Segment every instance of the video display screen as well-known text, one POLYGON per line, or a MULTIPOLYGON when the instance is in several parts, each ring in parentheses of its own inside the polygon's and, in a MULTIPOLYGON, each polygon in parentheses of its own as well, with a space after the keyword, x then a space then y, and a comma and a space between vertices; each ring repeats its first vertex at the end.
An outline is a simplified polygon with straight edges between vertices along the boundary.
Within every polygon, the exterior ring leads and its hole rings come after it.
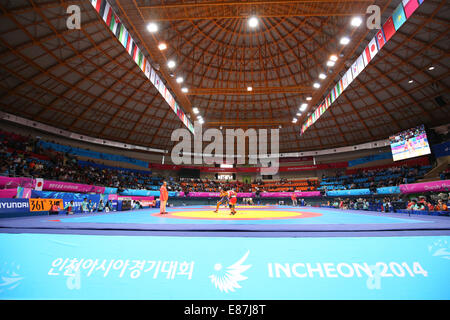
POLYGON ((394 161, 397 161, 420 156, 426 155, 431 153, 424 125, 422 125, 417 127, 409 129, 389 137, 391 149, 394 161))

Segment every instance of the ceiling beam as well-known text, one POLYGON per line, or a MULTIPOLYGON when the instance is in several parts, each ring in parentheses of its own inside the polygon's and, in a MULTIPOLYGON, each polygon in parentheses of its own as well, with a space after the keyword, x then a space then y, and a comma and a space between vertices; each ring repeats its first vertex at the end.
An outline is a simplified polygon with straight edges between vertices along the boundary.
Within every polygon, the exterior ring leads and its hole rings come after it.
POLYGON ((140 5, 139 8, 144 14, 145 18, 154 21, 198 20, 205 19, 209 20, 214 19, 245 19, 256 13, 259 17, 286 17, 301 16, 305 17, 318 16, 330 17, 331 16, 346 16, 365 13, 360 8, 366 4, 365 9, 372 1, 366 0, 343 0, 339 1, 323 0, 287 0, 285 1, 215 1, 180 3, 153 5, 140 5))
POLYGON ((246 89, 248 88, 193 88, 188 91, 186 95, 234 95, 258 95, 265 94, 288 93, 312 93, 313 91, 310 86, 306 86, 298 85, 299 86, 273 87, 253 87, 251 92, 246 89))

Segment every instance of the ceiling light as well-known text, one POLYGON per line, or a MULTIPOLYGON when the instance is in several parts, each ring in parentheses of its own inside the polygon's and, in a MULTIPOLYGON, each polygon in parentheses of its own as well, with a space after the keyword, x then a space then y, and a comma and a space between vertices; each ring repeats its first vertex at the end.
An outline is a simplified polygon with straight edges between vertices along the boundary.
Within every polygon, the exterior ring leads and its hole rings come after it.
POLYGON ((358 27, 362 24, 362 19, 359 17, 353 17, 351 21, 351 26, 358 27))
POLYGON ((342 37, 340 40, 340 44, 345 45, 346 45, 350 42, 350 38, 346 37, 342 37))
POLYGON ((307 97, 306 100, 308 101, 312 100, 312 97, 307 97))
POLYGON ((328 61, 327 62, 327 66, 331 67, 335 65, 335 62, 330 60, 328 61))
POLYGON ((177 83, 182 83, 184 81, 183 77, 177 77, 176 80, 177 83))
POLYGON ((247 91, 252 91, 253 90, 251 86, 249 86, 248 88, 247 86, 247 91))
POLYGON ((319 76, 320 79, 325 79, 326 77, 327 76, 323 73, 319 74, 319 76))
POLYGON ((201 124, 205 123, 204 122, 204 121, 205 120, 201 119, 197 121, 201 124))
POLYGON ((199 109, 195 107, 193 109, 194 114, 198 114, 199 113, 199 109))
POLYGON ((180 90, 182 90, 182 92, 187 93, 188 92, 188 88, 184 87, 180 90))
POLYGON ((156 24, 152 22, 147 25, 147 30, 152 33, 156 32, 157 30, 158 32, 158 28, 157 24, 156 24))
POLYGON ((309 104, 304 103, 302 105, 301 103, 300 110, 301 111, 305 111, 308 105, 309 104))
POLYGON ((248 23, 251 28, 255 28, 258 24, 258 19, 255 17, 251 17, 248 21, 248 23))
POLYGON ((433 66, 431 66, 427 69, 431 71, 432 69, 433 71, 435 67, 433 66))
POLYGON ((338 59, 336 55, 331 55, 329 59, 331 61, 337 61, 338 59))
POLYGON ((413 80, 409 80, 408 83, 413 83, 413 80))
POLYGON ((297 119, 295 118, 291 121, 294 123, 298 122, 297 121, 297 119))
POLYGON ((301 116, 301 113, 297 113, 296 116, 301 116))
POLYGON ((174 68, 176 64, 175 61, 171 60, 169 60, 167 64, 168 67, 170 68, 174 68))
POLYGON ((167 45, 164 43, 160 43, 158 46, 158 48, 162 51, 166 49, 167 49, 167 45))
POLYGON ((313 86, 315 88, 320 88, 320 84, 318 83, 314 83, 313 86))

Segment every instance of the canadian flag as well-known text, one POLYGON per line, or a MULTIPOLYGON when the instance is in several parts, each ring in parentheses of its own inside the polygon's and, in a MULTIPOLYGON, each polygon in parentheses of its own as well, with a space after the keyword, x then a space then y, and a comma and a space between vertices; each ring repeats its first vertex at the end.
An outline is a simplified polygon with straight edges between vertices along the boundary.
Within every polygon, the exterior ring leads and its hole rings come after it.
POLYGON ((42 191, 43 190, 44 180, 45 179, 40 178, 36 178, 35 188, 34 189, 38 191, 42 191))

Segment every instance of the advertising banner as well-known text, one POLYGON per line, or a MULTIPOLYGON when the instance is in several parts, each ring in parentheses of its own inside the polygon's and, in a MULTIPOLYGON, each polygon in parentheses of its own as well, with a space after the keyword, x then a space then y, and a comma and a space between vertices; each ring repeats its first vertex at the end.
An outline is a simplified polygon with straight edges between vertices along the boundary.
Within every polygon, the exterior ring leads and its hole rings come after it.
POLYGON ((377 188, 377 193, 380 194, 399 194, 400 192, 400 188, 397 186, 391 186, 389 187, 383 187, 377 188))
POLYGON ((15 189, 0 189, 0 198, 12 198, 16 196, 17 194, 17 188, 13 188, 15 189))
POLYGON ((27 199, 18 199, 4 198, 0 198, 0 214, 19 213, 26 213, 30 211, 29 208, 29 200, 27 199))
MULTIPOLYGON (((111 300, 161 299, 174 300, 323 300, 446 300, 450 298, 449 246, 450 236, 372 237, 331 237, 263 238, 241 237, 215 238, 207 242, 204 237, 184 237, 125 236, 96 235, 94 240, 92 235, 49 234, 6 234, 0 234, 1 257, 0 283, 2 299, 111 300)), ((185 308, 181 309, 179 318, 190 318, 185 314, 192 314, 191 303, 187 303, 185 308)), ((217 312, 226 315, 229 311, 223 312, 218 308, 217 312)), ((259 308, 258 313, 267 311, 259 308)))
POLYGON ((435 157, 438 158, 450 155, 450 141, 446 141, 448 142, 440 143, 442 144, 432 145, 431 148, 432 152, 433 152, 435 157))
MULTIPOLYGON (((220 197, 220 193, 218 192, 188 192, 190 193, 186 196, 189 197, 220 197)), ((237 193, 237 197, 252 197, 255 195, 252 193, 237 193)), ((183 195, 185 194, 180 192, 179 196, 185 196, 183 195)))
POLYGON ((29 188, 32 187, 32 182, 33 182, 31 178, 21 177, 12 177, 0 176, 0 188, 5 188, 9 189, 10 188, 15 188, 20 186, 29 188))
POLYGON ((350 189, 348 190, 331 190, 326 192, 327 196, 353 196, 366 195, 370 195, 371 193, 369 189, 350 189))
POLYGON ((432 191, 435 192, 443 191, 448 192, 450 189, 450 180, 438 180, 440 181, 425 182, 421 183, 409 184, 404 184, 400 185, 400 189, 401 193, 407 194, 410 193, 416 193, 432 191))
POLYGON ((57 205, 61 211, 64 208, 62 199, 54 199, 30 198, 29 201, 29 206, 30 212, 43 211, 49 211, 53 205, 57 205))
MULTIPOLYGON (((142 190, 130 189, 126 189, 120 193, 120 195, 125 196, 144 196, 146 197, 151 196, 158 197, 160 196, 160 192, 155 190, 142 190)), ((178 193, 174 191, 168 191, 169 198, 170 197, 176 197, 178 193)))
MULTIPOLYGON (((274 198, 289 198, 291 197, 293 192, 263 192, 259 195, 262 197, 269 198, 271 197, 274 198)), ((307 191, 305 192, 294 192, 297 198, 298 197, 316 197, 320 196, 320 191, 307 191)))
POLYGON ((48 191, 60 191, 65 192, 86 193, 90 193, 88 192, 97 193, 104 193, 105 189, 105 187, 101 186, 97 186, 81 184, 67 182, 44 180, 43 190, 48 191))
POLYGON ((81 211, 81 205, 85 198, 89 203, 89 199, 95 206, 97 208, 101 198, 105 204, 108 199, 106 196, 98 194, 90 194, 74 193, 64 192, 42 191, 36 191, 35 189, 32 193, 32 198, 51 199, 61 199, 63 203, 62 208, 63 208, 67 205, 72 201, 74 202, 74 207, 73 211, 76 213, 81 211))
POLYGON ((118 195, 117 200, 130 200, 139 201, 143 207, 153 207, 155 204, 154 196, 119 196, 118 195))

